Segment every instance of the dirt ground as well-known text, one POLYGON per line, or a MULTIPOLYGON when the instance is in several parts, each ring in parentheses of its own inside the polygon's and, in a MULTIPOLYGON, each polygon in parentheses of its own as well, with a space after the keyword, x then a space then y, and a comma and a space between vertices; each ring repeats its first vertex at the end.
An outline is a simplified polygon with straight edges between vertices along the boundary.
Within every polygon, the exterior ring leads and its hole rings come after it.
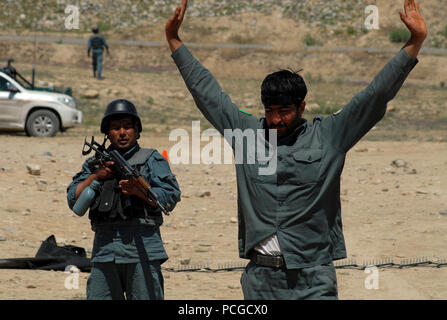
MULTIPOLYGON (((383 261, 390 258, 397 264, 407 259, 426 257, 431 260, 441 262, 445 256, 447 215, 442 214, 447 209, 446 144, 437 142, 383 142, 361 141, 348 155, 342 178, 342 203, 344 228, 349 258, 362 265, 369 261, 383 261), (392 162, 399 159, 406 161, 406 167, 393 167, 392 162)), ((86 216, 79 218, 66 205, 66 188, 75 172, 79 170, 84 160, 80 152, 84 134, 79 128, 49 139, 30 138, 20 134, 0 134, 0 222, 0 258, 33 257, 43 240, 53 233, 59 244, 71 244, 84 247, 90 255, 94 236, 86 216), (37 164, 42 168, 39 176, 28 174, 27 164, 37 164)), ((239 266, 246 262, 237 255, 236 186, 234 166, 229 164, 197 165, 171 164, 171 169, 176 174, 182 190, 182 199, 171 216, 166 217, 161 230, 166 249, 170 258, 163 266, 166 299, 243 299, 240 284, 241 270, 212 272, 172 272, 188 259, 190 265, 208 266, 214 270, 221 265, 239 266)), ((367 289, 366 283, 368 275, 363 270, 337 268, 340 299, 446 299, 447 287, 443 280, 447 275, 447 267, 419 266, 404 268, 379 268, 378 289, 367 289)), ((0 269, 0 299, 84 299, 88 273, 79 273, 79 288, 66 289, 65 280, 71 275, 65 272, 0 269)), ((167 150, 176 142, 163 137, 155 138, 144 131, 139 144, 167 150)))

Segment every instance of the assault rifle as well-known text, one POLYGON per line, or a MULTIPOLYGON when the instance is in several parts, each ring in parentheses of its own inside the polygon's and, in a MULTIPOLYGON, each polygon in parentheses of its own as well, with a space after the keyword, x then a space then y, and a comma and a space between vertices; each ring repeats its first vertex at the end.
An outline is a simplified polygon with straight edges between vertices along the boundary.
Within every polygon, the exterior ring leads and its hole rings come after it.
POLYGON ((93 149, 95 152, 95 157, 90 159, 88 163, 89 168, 92 169, 96 168, 100 165, 104 166, 106 162, 112 161, 114 162, 113 169, 115 169, 121 179, 128 180, 135 188, 143 200, 144 200, 149 204, 153 206, 155 204, 164 214, 169 215, 169 213, 159 201, 157 194, 152 190, 148 182, 138 171, 134 169, 120 153, 116 150, 107 151, 105 147, 106 138, 102 145, 96 142, 93 135, 90 144, 85 137, 85 139, 82 151, 82 155, 88 155, 93 149))

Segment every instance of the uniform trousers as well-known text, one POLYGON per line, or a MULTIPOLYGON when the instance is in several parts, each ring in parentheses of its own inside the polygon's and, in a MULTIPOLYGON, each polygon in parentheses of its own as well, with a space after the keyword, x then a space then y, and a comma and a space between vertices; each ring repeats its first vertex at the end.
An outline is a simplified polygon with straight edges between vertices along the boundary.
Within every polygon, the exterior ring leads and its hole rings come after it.
POLYGON ((94 262, 91 273, 87 281, 87 300, 164 300, 164 282, 159 259, 154 261, 147 261, 135 263, 122 263, 118 264, 113 262, 94 262))
POLYGON ((298 269, 287 269, 284 267, 277 268, 258 265, 250 261, 246 267, 241 277, 241 284, 245 301, 246 300, 338 300, 338 295, 337 282, 335 269, 333 263, 324 264, 315 266, 298 269))

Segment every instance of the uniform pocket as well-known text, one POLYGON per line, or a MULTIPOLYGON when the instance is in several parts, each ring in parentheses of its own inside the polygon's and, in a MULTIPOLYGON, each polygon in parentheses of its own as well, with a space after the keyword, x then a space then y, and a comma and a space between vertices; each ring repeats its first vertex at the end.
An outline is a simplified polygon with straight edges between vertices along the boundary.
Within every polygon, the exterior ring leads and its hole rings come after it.
POLYGON ((315 182, 319 180, 319 174, 321 166, 322 153, 322 149, 299 149, 292 153, 292 159, 290 162, 291 166, 293 166, 293 172, 290 176, 291 183, 304 184, 315 182))

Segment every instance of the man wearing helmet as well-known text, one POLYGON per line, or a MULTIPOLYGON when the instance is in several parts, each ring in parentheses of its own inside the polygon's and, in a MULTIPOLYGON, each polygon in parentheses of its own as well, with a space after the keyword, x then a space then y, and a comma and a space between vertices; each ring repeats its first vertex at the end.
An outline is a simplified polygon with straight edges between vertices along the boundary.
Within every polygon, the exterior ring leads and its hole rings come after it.
POLYGON ((90 57, 90 51, 93 51, 92 58, 93 76, 101 80, 103 79, 102 74, 102 69, 103 55, 104 47, 107 51, 107 54, 109 54, 109 48, 104 36, 99 33, 99 29, 96 25, 92 29, 93 35, 89 38, 88 43, 88 57, 90 57))
MULTIPOLYGON (((83 190, 95 180, 101 183, 101 188, 89 211, 89 216, 95 236, 92 253, 93 266, 87 284, 87 299, 97 300, 102 299, 125 299, 140 300, 164 298, 163 280, 161 266, 168 258, 162 243, 159 227, 162 223, 162 215, 159 209, 143 201, 128 180, 120 180, 115 174, 112 162, 108 162, 92 172, 89 167, 88 160, 83 164, 82 170, 74 176, 72 182, 67 189, 67 197, 69 208, 73 207, 83 190)), ((138 141, 142 128, 141 121, 133 104, 129 101, 120 99, 111 102, 107 107, 101 123, 101 131, 111 143, 107 150, 116 150, 144 176, 167 210, 172 211, 180 198, 180 189, 175 177, 170 170, 168 162, 155 150, 140 148, 138 141)))

